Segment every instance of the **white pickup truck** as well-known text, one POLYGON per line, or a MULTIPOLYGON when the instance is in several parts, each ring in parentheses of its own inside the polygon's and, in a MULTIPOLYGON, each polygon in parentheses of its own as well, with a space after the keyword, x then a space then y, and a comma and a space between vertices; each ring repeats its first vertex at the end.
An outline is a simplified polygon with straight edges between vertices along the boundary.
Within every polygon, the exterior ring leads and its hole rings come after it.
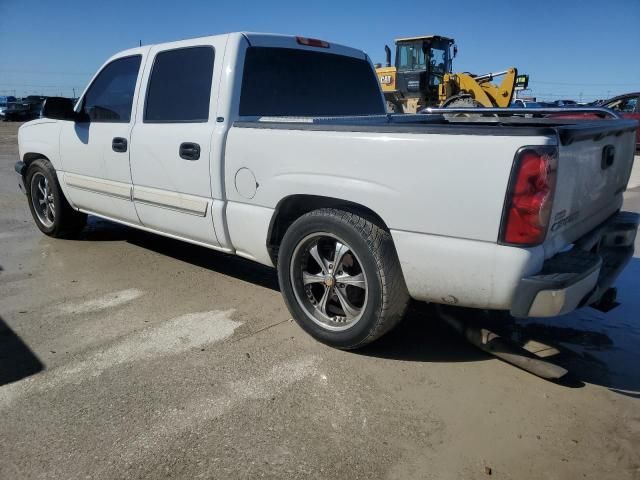
POLYGON ((537 118, 509 115, 387 115, 371 62, 364 52, 314 39, 261 34, 233 33, 130 49, 111 57, 97 73, 76 104, 61 98, 47 100, 42 118, 25 124, 19 130, 19 161, 15 167, 38 229, 53 237, 71 236, 83 228, 88 214, 243 257, 277 268, 282 294, 295 320, 316 339, 339 348, 357 348, 383 335, 401 319, 409 299, 485 309, 506 310, 519 317, 559 315, 601 299, 632 254, 638 222, 636 214, 619 212, 633 163, 636 122, 618 119, 595 121, 537 118))

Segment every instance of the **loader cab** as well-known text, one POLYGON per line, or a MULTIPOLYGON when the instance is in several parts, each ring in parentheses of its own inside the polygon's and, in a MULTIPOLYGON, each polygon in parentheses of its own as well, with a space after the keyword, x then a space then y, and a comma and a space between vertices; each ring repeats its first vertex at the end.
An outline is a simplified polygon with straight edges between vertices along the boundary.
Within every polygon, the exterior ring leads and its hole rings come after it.
POLYGON ((452 60, 457 50, 452 39, 439 36, 426 36, 396 39, 396 54, 395 65, 397 73, 396 86, 397 90, 409 96, 420 95, 437 98, 438 85, 442 82, 444 74, 452 72, 452 60))

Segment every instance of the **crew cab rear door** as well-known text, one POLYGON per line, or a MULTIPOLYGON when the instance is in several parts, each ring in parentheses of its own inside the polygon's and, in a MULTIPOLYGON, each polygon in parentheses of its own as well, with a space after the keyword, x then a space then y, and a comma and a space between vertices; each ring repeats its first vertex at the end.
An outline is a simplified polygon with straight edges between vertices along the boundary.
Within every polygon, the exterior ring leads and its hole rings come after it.
POLYGON ((217 106, 217 94, 226 37, 190 40, 152 47, 143 80, 144 97, 139 102, 137 121, 132 133, 131 148, 131 167, 134 205, 144 226, 190 240, 215 246, 219 245, 212 220, 211 153, 217 106))

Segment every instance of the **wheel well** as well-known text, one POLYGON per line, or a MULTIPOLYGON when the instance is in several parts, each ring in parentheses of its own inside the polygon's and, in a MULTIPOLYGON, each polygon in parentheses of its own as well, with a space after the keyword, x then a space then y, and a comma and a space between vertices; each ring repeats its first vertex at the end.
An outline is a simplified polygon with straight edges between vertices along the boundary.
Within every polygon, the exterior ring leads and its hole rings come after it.
POLYGON ((334 208, 355 213, 389 232, 389 228, 379 215, 372 210, 360 204, 336 198, 301 194, 287 197, 280 201, 276 208, 269 227, 269 231, 267 239, 267 249, 272 261, 276 266, 279 247, 286 232, 290 225, 303 215, 314 210, 322 208, 334 208))
POLYGON ((46 156, 39 153, 31 152, 30 152, 23 155, 23 161, 25 164, 27 168, 28 168, 30 164, 34 161, 38 159, 44 159, 48 161, 50 160, 46 157, 46 156))

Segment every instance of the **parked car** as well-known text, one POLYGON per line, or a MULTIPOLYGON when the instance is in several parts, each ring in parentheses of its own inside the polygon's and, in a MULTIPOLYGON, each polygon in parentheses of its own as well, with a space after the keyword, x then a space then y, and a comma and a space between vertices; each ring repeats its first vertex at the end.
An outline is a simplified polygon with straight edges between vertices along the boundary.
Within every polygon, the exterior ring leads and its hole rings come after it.
MULTIPOLYGON (((634 92, 617 96, 608 100, 603 101, 598 105, 618 112, 624 118, 636 120, 640 120, 640 92, 634 92)), ((555 118, 569 118, 573 119, 577 118, 592 119, 597 119, 602 117, 593 113, 579 113, 577 114, 573 113, 571 114, 561 114, 552 116, 555 118)), ((640 127, 636 132, 636 149, 640 151, 640 127)))
POLYGON ((409 299, 486 309, 506 310, 519 317, 560 315, 599 300, 633 254, 638 216, 620 211, 631 168, 636 124, 633 120, 553 122, 545 119, 482 117, 471 123, 465 118, 440 115, 388 116, 372 63, 363 51, 315 39, 272 35, 236 33, 135 48, 116 54, 102 66, 74 108, 70 99, 48 99, 43 118, 20 126, 17 174, 38 229, 52 237, 72 236, 84 227, 87 214, 240 256, 276 268, 284 300, 298 324, 318 340, 342 349, 359 348, 389 331, 402 317, 409 299), (335 72, 340 72, 340 88, 335 88, 335 72))
POLYGON ((5 119, 5 114, 7 107, 8 103, 13 102, 17 99, 13 96, 0 96, 0 119, 5 119))
POLYGON ((12 102, 8 102, 7 108, 5 112, 5 120, 22 121, 29 120, 40 117, 43 105, 47 97, 31 95, 12 102))
POLYGON ((553 102, 552 102, 554 106, 559 107, 574 107, 578 106, 578 102, 571 100, 557 100, 553 102))
POLYGON ((541 108, 541 107, 540 103, 533 101, 521 99, 514 99, 511 104, 510 107, 515 108, 541 108))

